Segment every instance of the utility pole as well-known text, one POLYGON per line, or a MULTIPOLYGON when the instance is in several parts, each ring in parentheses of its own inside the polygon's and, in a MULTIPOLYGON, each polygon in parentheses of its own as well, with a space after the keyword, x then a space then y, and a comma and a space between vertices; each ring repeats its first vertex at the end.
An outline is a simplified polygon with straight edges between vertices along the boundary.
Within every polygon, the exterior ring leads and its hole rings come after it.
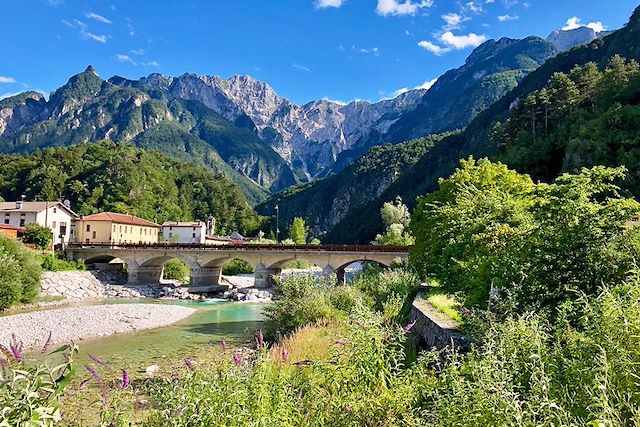
POLYGON ((275 207, 276 215, 276 244, 279 244, 279 207, 276 203, 275 207))

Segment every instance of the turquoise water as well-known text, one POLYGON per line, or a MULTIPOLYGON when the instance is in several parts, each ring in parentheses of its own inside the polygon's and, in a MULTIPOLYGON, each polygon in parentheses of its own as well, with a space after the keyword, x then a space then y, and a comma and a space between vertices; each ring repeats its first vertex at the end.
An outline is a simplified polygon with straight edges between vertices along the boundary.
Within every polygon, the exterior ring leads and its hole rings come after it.
MULTIPOLYGON (((238 346, 251 341, 256 331, 264 326, 264 317, 262 313, 265 304, 258 304, 212 301, 199 302, 174 300, 162 300, 149 303, 178 305, 196 308, 197 312, 174 325, 130 334, 115 335, 98 339, 84 340, 79 343, 81 361, 86 361, 89 353, 94 355, 110 365, 137 371, 154 364, 162 366, 187 357, 192 357, 202 353, 203 349, 219 347, 219 342, 223 339, 231 346, 238 346)), ((146 302, 139 300, 109 301, 107 303, 135 303, 146 302)))

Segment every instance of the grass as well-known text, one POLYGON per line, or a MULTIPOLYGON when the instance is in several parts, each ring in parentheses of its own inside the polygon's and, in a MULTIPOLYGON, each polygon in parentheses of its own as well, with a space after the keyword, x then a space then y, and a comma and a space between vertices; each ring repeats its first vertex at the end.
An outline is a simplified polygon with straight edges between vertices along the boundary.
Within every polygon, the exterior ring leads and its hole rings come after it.
POLYGON ((460 311, 460 303, 453 297, 449 295, 442 293, 430 293, 425 299, 436 309, 448 317, 457 321, 458 322, 462 322, 462 317, 460 311))
POLYGON ((293 333, 281 340, 270 349, 269 353, 272 360, 279 364, 300 362, 307 360, 327 360, 335 338, 339 333, 339 326, 334 322, 317 322, 314 324, 301 327, 293 333))

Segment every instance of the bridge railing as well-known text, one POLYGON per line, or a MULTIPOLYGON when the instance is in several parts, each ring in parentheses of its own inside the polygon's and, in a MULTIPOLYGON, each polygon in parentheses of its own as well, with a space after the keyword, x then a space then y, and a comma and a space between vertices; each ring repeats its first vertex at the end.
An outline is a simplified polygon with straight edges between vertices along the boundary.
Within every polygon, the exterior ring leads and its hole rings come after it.
POLYGON ((389 246, 367 245, 293 245, 271 244, 235 244, 211 245, 196 243, 173 243, 169 242, 147 243, 126 243, 94 242, 92 243, 70 243, 65 245, 65 249, 144 249, 142 250, 165 249, 201 250, 220 251, 226 251, 230 250, 245 251, 316 251, 320 252, 324 251, 333 252, 367 252, 374 253, 378 252, 407 253, 410 247, 406 246, 389 246))

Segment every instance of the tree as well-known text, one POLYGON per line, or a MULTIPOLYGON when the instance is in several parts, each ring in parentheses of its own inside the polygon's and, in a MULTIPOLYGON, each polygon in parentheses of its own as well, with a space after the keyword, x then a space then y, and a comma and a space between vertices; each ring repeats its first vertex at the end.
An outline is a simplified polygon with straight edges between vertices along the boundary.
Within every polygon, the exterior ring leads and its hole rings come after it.
POLYGON ((389 202, 385 202, 380 210, 383 223, 386 228, 384 234, 378 234, 372 243, 377 245, 396 246, 402 246, 411 245, 415 242, 408 227, 410 223, 410 214, 407 206, 403 204, 401 197, 398 196, 393 203, 389 202))
POLYGON ((27 243, 31 243, 35 245, 39 249, 43 250, 48 248, 53 238, 53 234, 50 228, 46 227, 40 225, 35 223, 30 223, 32 224, 27 224, 24 236, 24 241, 27 243))
POLYGON ((299 217, 295 217, 292 222, 289 232, 291 240, 297 245, 302 245, 306 243, 307 238, 308 230, 303 219, 299 217))
POLYGON ((550 184, 534 184, 528 176, 519 174, 499 162, 464 160, 451 177, 440 181, 439 190, 419 199, 411 224, 417 242, 410 253, 410 261, 423 275, 437 278, 445 290, 462 292, 468 305, 486 306, 492 287, 500 290, 500 301, 503 309, 520 311, 544 309, 554 312, 562 303, 574 300, 577 291, 593 296, 603 284, 622 282, 640 254, 640 227, 629 228, 628 221, 640 215, 640 203, 620 195, 616 182, 625 179, 626 169, 599 166, 589 169, 583 168, 578 174, 564 174, 550 184))

